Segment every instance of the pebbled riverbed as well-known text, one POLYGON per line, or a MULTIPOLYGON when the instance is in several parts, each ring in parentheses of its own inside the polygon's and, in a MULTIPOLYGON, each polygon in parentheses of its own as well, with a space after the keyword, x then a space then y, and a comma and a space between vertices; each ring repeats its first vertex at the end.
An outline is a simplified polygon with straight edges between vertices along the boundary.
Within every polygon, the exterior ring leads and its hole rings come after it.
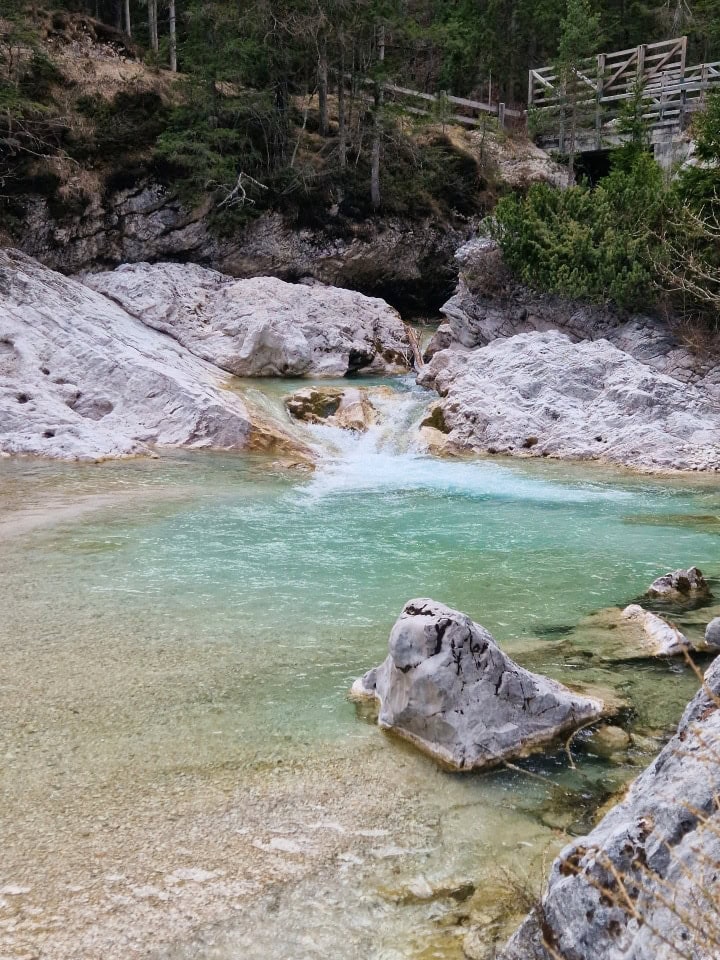
MULTIPOLYGON (((659 572, 695 563, 717 577, 720 492, 712 480, 665 481, 564 464, 436 460, 414 454, 406 437, 425 400, 401 379, 382 426, 361 438, 325 427, 295 428, 321 452, 313 475, 266 458, 201 454, 83 466, 25 460, 0 461, 0 791, 0 956, 10 958, 161 958, 165 960, 321 960, 458 959, 467 923, 480 897, 501 916, 525 912, 520 888, 537 890, 543 866, 571 833, 585 829, 598 805, 646 763, 698 684, 681 665, 616 664, 578 652, 576 624, 593 611, 634 599, 659 572), (344 697, 352 679, 384 657, 389 630, 405 600, 429 595, 471 614, 522 664, 565 680, 587 679, 614 686, 631 704, 623 722, 639 736, 625 764, 617 767, 586 754, 578 737, 573 770, 565 752, 524 762, 521 769, 465 777, 442 774, 425 758, 379 732, 344 697)), ((275 414, 293 382, 237 385, 275 414)), ((692 633, 711 612, 694 612, 678 619, 692 633)))

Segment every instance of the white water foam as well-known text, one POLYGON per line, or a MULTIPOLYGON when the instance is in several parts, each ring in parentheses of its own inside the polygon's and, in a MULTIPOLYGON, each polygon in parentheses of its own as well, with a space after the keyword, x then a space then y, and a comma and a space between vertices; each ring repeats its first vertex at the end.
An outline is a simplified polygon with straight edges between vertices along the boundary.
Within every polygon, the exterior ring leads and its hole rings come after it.
POLYGON ((386 398, 372 398, 381 415, 381 423, 362 434, 326 425, 315 425, 309 428, 321 456, 311 482, 303 489, 301 496, 307 502, 358 492, 395 492, 424 491, 488 499, 511 499, 553 502, 577 502, 628 499, 634 496, 629 492, 593 484, 560 483, 522 473, 522 467, 512 467, 480 460, 472 462, 432 457, 419 451, 414 442, 417 427, 427 408, 428 396, 426 391, 411 390, 386 398))

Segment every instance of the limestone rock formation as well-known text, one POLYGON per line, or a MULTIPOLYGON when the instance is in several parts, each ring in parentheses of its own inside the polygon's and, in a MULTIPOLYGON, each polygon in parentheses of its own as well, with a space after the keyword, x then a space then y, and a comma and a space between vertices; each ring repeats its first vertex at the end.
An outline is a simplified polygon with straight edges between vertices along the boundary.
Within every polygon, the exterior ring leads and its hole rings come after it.
POLYGON ((720 934, 720 841, 718 798, 720 791, 720 765, 716 747, 720 734, 720 658, 705 673, 705 685, 687 707, 676 734, 631 787, 625 799, 611 810, 589 835, 574 840, 553 863, 547 890, 539 907, 530 914, 500 954, 500 960, 550 960, 559 956, 569 960, 675 960, 678 956, 709 960, 716 957, 720 934))
POLYGON ((168 187, 143 177, 128 188, 110 189, 99 171, 83 171, 83 182, 92 185, 82 212, 59 211, 43 197, 30 193, 25 200, 24 228, 15 237, 21 249, 53 269, 72 274, 127 263, 172 261, 201 263, 238 278, 272 276, 293 281, 302 278, 383 297, 414 312, 438 309, 451 294, 458 277, 453 253, 466 233, 434 217, 425 218, 374 217, 363 221, 350 217, 321 215, 322 224, 301 228, 278 213, 267 212, 248 222, 240 234, 222 238, 212 229, 210 201, 189 210, 168 187))
POLYGON ((682 383, 695 385, 720 405, 720 338, 709 338, 700 351, 686 339, 686 331, 680 326, 654 316, 636 314, 628 317, 610 305, 593 305, 533 291, 518 282, 504 264, 501 252, 494 241, 481 237, 473 237, 455 251, 459 269, 459 280, 455 293, 441 308, 445 318, 428 347, 428 356, 453 344, 470 348, 484 346, 495 339, 511 337, 523 333, 557 330, 565 334, 574 342, 585 340, 606 340, 649 367, 682 383))
POLYGON ((576 694, 555 681, 522 669, 501 651, 488 631, 465 615, 429 598, 408 601, 390 634, 388 658, 354 683, 350 696, 357 699, 376 699, 380 705, 378 725, 408 740, 449 769, 464 771, 489 767, 536 750, 560 734, 603 714, 605 707, 601 700, 576 694))
POLYGON ((385 387, 371 388, 346 388, 311 386, 296 391, 285 400, 285 405, 288 411, 294 418, 312 423, 324 423, 346 429, 363 432, 378 421, 378 412, 372 401, 375 396, 392 396, 392 391, 385 387))
POLYGON ((488 159, 495 165, 499 180, 505 185, 517 190, 526 190, 534 183, 546 183, 561 189, 569 186, 569 177, 567 168, 552 159, 548 153, 537 146, 529 139, 522 137, 505 138, 489 136, 483 131, 472 131, 468 136, 469 140, 483 156, 486 163, 488 159))
POLYGON ((0 452, 75 459, 95 459, 151 452, 153 447, 181 447, 229 449, 259 448, 300 452, 300 447, 280 427, 254 414, 237 393, 227 389, 229 378, 219 369, 187 353, 182 347, 136 320, 111 301, 78 282, 47 269, 22 253, 0 250, 0 452))
POLYGON ((272 277, 238 280, 193 264, 138 264, 128 264, 108 273, 86 275, 85 282, 95 290, 106 295, 144 323, 171 336, 191 352, 237 376, 342 376, 353 372, 386 373, 407 371, 409 348, 406 331, 398 313, 384 301, 344 289, 288 283, 272 277))
POLYGON ((710 593, 708 585, 701 571, 694 566, 686 570, 679 569, 668 573, 658 578, 652 583, 647 592, 648 597, 680 602, 689 600, 709 597, 710 593))
POLYGON ((649 655, 658 657, 679 655, 691 648, 689 641, 675 626, 656 614, 645 610, 639 604, 631 604, 622 611, 623 618, 638 624, 642 631, 642 641, 649 655))
POLYGON ((555 331, 520 334, 490 342, 487 346, 471 350, 456 346, 438 351, 420 373, 418 382, 435 388, 443 399, 438 406, 447 430, 449 450, 607 461, 651 471, 694 470, 716 470, 720 468, 720 406, 702 391, 656 371, 604 340, 577 342, 555 331))

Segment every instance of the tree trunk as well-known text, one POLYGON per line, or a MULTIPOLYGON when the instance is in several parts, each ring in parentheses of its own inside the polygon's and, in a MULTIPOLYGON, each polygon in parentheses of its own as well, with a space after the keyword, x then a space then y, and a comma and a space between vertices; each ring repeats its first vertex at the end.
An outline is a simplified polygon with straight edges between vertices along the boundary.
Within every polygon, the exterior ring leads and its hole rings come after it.
POLYGON ((131 24, 130 11, 130 0, 124 0, 123 8, 124 20, 124 29, 128 37, 132 36, 131 24))
POLYGON ((176 33, 176 13, 175 0, 169 0, 169 47, 170 69, 173 72, 177 72, 177 56, 176 33))
POLYGON ((338 77, 337 91, 338 111, 338 132, 339 166, 341 171, 346 170, 347 156, 347 127, 345 105, 345 57, 344 48, 341 46, 340 59, 340 69, 338 77))
POLYGON ((122 30, 122 24, 123 4, 122 0, 113 0, 112 6, 113 16, 113 23, 117 30, 122 30))
POLYGON ((157 0, 148 0, 148 18, 151 47, 153 52, 157 53, 159 49, 158 26, 158 13, 157 0))
POLYGON ((328 113, 328 73, 327 50, 326 38, 323 36, 320 40, 318 58, 318 92, 319 114, 319 131, 322 136, 327 136, 329 128, 328 113))
MULTIPOLYGON (((381 206, 380 178, 381 148, 382 144, 383 116, 383 104, 384 98, 383 85, 384 81, 382 77, 375 87, 374 127, 371 156, 371 182, 370 186, 372 207, 376 210, 381 206)), ((378 62, 383 64, 385 56, 385 27, 380 25, 378 33, 378 62)))

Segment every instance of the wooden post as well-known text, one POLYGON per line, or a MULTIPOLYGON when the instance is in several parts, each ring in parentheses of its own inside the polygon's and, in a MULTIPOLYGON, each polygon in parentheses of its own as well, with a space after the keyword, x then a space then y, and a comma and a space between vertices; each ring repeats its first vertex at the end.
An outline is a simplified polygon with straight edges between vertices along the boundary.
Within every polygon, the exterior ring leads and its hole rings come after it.
POLYGON ((681 80, 683 80, 686 68, 687 47, 688 39, 686 35, 681 38, 681 48, 680 71, 681 80))
POLYGON ((636 75, 638 83, 642 83, 645 67, 645 57, 646 47, 644 44, 637 47, 637 73, 636 75))
POLYGON ((505 124, 505 112, 506 106, 504 102, 498 103, 498 119, 500 128, 504 130, 505 124))
POLYGON ((533 76, 533 72, 534 71, 530 70, 528 76, 528 108, 532 107, 533 103, 534 89, 533 76))

